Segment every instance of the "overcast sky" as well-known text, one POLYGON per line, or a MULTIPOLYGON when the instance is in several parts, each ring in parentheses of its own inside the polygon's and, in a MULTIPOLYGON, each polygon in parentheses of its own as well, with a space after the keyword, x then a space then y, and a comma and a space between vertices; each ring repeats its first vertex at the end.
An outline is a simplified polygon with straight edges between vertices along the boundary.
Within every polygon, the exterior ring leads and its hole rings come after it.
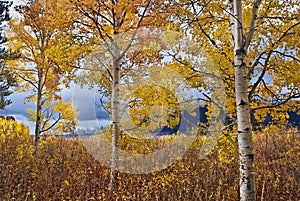
MULTIPOLYGON (((99 101, 99 92, 95 89, 89 89, 86 87, 82 89, 82 88, 77 85, 71 85, 71 88, 63 90, 61 95, 65 101, 73 100, 73 105, 76 106, 76 109, 79 113, 78 119, 80 124, 77 127, 77 131, 78 129, 89 130, 93 130, 98 129, 110 123, 109 114, 100 106, 99 101)), ((8 97, 12 100, 12 104, 6 107, 6 110, 2 111, 1 110, 1 114, 14 116, 16 120, 22 122, 30 127, 31 133, 33 133, 34 129, 34 123, 28 121, 28 115, 26 112, 26 108, 35 108, 35 104, 33 103, 24 104, 24 100, 29 93, 15 93, 8 97)))

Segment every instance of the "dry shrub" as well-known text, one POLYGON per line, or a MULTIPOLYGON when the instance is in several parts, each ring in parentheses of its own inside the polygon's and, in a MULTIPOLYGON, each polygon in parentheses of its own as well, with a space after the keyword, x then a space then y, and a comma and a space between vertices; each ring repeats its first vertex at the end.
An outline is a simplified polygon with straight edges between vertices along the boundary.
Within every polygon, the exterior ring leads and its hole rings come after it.
POLYGON ((294 128, 287 129, 283 127, 279 128, 273 125, 259 132, 256 132, 254 136, 255 142, 256 166, 257 188, 258 200, 292 200, 290 201, 300 200, 300 131, 294 128))
MULTIPOLYGON (((110 170, 95 160, 86 150, 80 140, 50 137, 42 140, 39 157, 33 157, 32 140, 25 127, 16 131, 11 122, 0 122, 0 143, 1 147, 0 160, 0 200, 92 200, 160 200, 238 200, 238 190, 239 176, 236 143, 234 135, 222 136, 215 150, 205 159, 199 159, 199 149, 204 140, 200 137, 196 139, 184 156, 166 169, 146 174, 135 175, 133 174, 119 173, 116 186, 118 192, 112 193, 108 192, 109 176, 110 170)), ((257 181, 257 194, 258 200, 300 200, 299 185, 299 141, 299 134, 296 129, 274 128, 268 128, 262 131, 254 133, 255 140, 257 181)), ((153 145, 152 150, 158 150, 159 146, 163 147, 167 144, 159 142, 160 145, 153 145)), ((145 145, 147 152, 151 147, 149 141, 145 145)), ((131 146, 127 149, 131 150, 136 146, 131 146)), ((143 148, 139 148, 139 152, 143 152, 143 148)))

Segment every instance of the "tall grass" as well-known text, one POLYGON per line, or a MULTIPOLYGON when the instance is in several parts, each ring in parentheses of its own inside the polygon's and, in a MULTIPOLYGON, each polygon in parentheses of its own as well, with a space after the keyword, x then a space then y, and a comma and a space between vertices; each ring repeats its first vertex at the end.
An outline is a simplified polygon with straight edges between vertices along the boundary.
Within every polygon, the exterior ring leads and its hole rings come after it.
MULTIPOLYGON (((50 137, 43 140, 41 144, 40 154, 38 157, 34 156, 33 141, 29 134, 28 129, 20 124, 0 120, 0 200, 39 200, 44 201, 59 200, 160 200, 239 200, 238 189, 239 178, 236 144, 234 138, 222 136, 217 146, 209 156, 201 160, 198 156, 199 148, 203 140, 198 138, 183 157, 165 169, 150 173, 137 175, 132 174, 120 173, 117 182, 117 193, 112 193, 108 190, 109 178, 109 169, 101 164, 90 155, 78 139, 69 139, 50 137)), ((257 191, 257 200, 300 200, 300 139, 299 132, 295 129, 271 127, 254 133, 256 156, 255 160, 257 191)), ((128 147, 131 151, 136 147, 143 153, 142 144, 128 147)), ((166 144, 156 141, 153 151, 166 144)), ((151 143, 147 141, 147 153, 151 148, 151 143)))

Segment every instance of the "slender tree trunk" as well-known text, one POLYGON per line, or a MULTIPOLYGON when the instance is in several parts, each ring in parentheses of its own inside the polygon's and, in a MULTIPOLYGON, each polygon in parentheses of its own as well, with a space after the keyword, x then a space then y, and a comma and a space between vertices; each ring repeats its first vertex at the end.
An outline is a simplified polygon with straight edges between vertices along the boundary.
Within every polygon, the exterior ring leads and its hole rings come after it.
POLYGON ((113 54, 114 59, 113 64, 113 70, 112 75, 113 79, 112 90, 112 97, 111 101, 112 109, 112 151, 110 179, 110 184, 109 188, 111 192, 114 192, 116 188, 117 178, 117 173, 115 169, 118 161, 118 156, 117 149, 121 131, 120 126, 120 120, 121 116, 120 111, 120 74, 121 60, 120 51, 117 45, 115 44, 114 43, 113 52, 114 56, 113 54))
MULTIPOLYGON (((151 0, 149 0, 146 5, 139 21, 136 26, 136 28, 128 45, 122 53, 118 45, 115 41, 111 41, 112 43, 113 64, 112 81, 112 97, 111 101, 112 113, 112 151, 110 179, 110 183, 109 188, 111 192, 115 192, 117 188, 116 186, 118 177, 118 173, 116 171, 117 164, 119 159, 118 156, 118 150, 117 152, 118 145, 121 135, 120 121, 121 117, 120 104, 120 94, 121 64, 121 60, 129 49, 130 48, 143 19, 146 13, 147 9, 151 2, 151 0)), ((118 28, 122 27, 122 22, 125 17, 126 12, 122 12, 118 14, 113 12, 114 26, 115 30, 114 31, 117 37, 118 32, 118 28)))
POLYGON ((255 182, 253 162, 254 162, 254 156, 252 138, 252 133, 250 113, 250 107, 248 97, 248 81, 246 65, 245 58, 246 60, 245 39, 243 32, 242 22, 242 0, 231 0, 232 12, 232 18, 233 26, 232 32, 234 48, 234 60, 235 82, 236 105, 237 109, 237 119, 238 131, 237 135, 239 151, 240 169, 240 201, 252 201, 256 200, 255 189, 255 182))
POLYGON ((39 155, 39 149, 40 139, 40 135, 42 120, 42 83, 41 76, 39 73, 38 77, 39 76, 37 97, 36 108, 36 114, 35 131, 35 144, 34 142, 35 148, 35 155, 39 155))

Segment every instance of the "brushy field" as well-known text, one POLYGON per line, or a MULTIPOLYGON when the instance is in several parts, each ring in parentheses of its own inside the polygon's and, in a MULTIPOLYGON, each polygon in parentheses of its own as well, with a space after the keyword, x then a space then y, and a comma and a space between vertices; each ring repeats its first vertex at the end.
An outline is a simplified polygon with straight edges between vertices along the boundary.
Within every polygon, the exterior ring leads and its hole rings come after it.
MULTIPOLYGON (((190 201, 197 200, 239 200, 238 190, 239 176, 236 141, 233 134, 223 135, 212 153, 204 159, 199 159, 198 153, 204 138, 198 137, 183 157, 165 169, 146 174, 130 174, 120 173, 117 182, 117 193, 110 193, 108 189, 110 169, 102 165, 89 154, 80 140, 49 137, 42 141, 39 156, 34 156, 33 140, 25 126, 12 121, 0 120, 0 200, 18 200, 22 201, 31 200, 45 201, 58 200, 83 200, 147 200, 151 201, 176 200, 186 200, 190 201)), ((293 201, 300 200, 300 134, 296 129, 271 126, 260 131, 254 133, 257 194, 257 200, 274 201, 278 200, 293 201)), ((160 149, 173 140, 167 139, 157 139, 146 144, 133 141, 125 137, 121 145, 126 150, 140 152, 149 152, 160 149)))

